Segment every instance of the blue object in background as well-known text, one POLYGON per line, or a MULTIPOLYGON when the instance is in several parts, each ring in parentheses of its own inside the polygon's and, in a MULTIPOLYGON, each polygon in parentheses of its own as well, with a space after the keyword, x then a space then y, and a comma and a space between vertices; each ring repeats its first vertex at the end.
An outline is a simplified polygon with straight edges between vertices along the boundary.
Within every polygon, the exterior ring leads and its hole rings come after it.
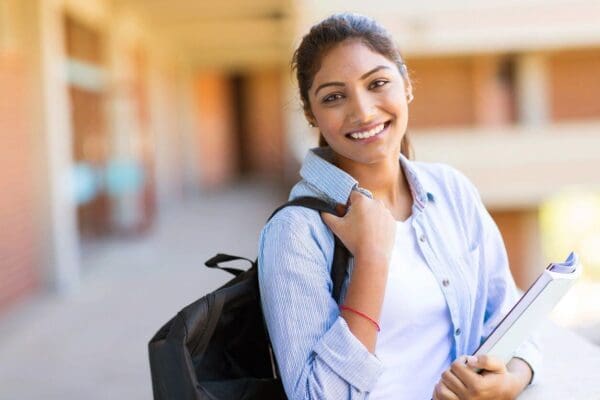
POLYGON ((113 160, 109 161, 106 167, 104 179, 105 188, 109 195, 117 197, 125 194, 134 193, 140 190, 144 182, 144 172, 141 166, 134 160, 125 160, 113 160))
POLYGON ((101 184, 98 172, 94 167, 89 164, 84 162, 80 162, 75 165, 73 170, 74 178, 74 196, 76 204, 79 205, 85 204, 93 200, 98 194, 101 184))

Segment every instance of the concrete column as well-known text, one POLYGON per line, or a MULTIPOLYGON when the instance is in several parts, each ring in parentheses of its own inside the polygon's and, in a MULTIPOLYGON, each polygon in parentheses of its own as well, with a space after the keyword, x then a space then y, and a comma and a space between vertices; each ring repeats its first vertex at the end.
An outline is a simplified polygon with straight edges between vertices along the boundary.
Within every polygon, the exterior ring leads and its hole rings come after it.
MULTIPOLYGON (((140 27, 132 18, 123 17, 112 22, 106 36, 110 85, 113 89, 109 95, 107 103, 109 123, 110 147, 110 162, 122 162, 139 165, 141 150, 141 128, 135 96, 133 89, 135 81, 134 50, 139 47, 140 27)), ((112 226, 123 232, 133 232, 137 229, 143 216, 139 191, 129 190, 114 195, 111 202, 112 212, 112 226)))
POLYGON ((284 109, 284 114, 285 150, 287 157, 284 158, 284 172, 285 180, 289 183, 295 183, 298 178, 299 167, 309 149, 318 145, 318 129, 310 127, 304 115, 296 86, 286 77, 281 78, 285 81, 282 83, 284 104, 288 105, 284 109))
POLYGON ((184 177, 187 146, 184 142, 185 137, 180 123, 181 115, 186 111, 186 106, 178 95, 176 88, 176 76, 172 66, 161 65, 156 62, 150 66, 149 91, 150 124, 155 144, 153 154, 155 165, 154 171, 156 196, 159 212, 180 201, 184 190, 184 177))
POLYGON ((520 56, 517 60, 517 90, 518 116, 521 123, 528 126, 542 126, 549 122, 550 114, 548 86, 548 76, 547 63, 544 55, 537 53, 531 53, 520 56))
POLYGON ((59 292, 68 293, 78 289, 80 282, 80 253, 74 192, 72 149, 72 134, 70 106, 68 97, 65 62, 66 57, 63 21, 64 21, 62 2, 55 0, 39 1, 39 13, 37 21, 40 28, 36 39, 40 53, 41 110, 40 127, 42 131, 41 155, 43 159, 43 166, 47 181, 48 237, 49 244, 48 255, 48 280, 59 292))
POLYGON ((188 64, 181 65, 177 80, 177 91, 176 95, 179 100, 178 112, 178 126, 182 133, 183 155, 184 159, 183 166, 183 172, 184 192, 185 196, 195 197, 199 192, 199 165, 200 165, 196 132, 198 132, 198 128, 195 123, 194 95, 193 76, 194 71, 188 64))

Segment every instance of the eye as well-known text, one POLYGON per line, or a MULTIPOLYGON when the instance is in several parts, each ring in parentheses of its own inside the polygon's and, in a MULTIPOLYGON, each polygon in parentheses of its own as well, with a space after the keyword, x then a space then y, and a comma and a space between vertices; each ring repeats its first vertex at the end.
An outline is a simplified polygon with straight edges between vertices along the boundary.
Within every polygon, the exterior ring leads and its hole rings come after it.
POLYGON ((329 95, 324 98, 323 98, 322 102, 325 103, 329 103, 339 99, 343 96, 342 95, 338 93, 334 93, 334 94, 329 95))
POLYGON ((379 79, 374 81, 373 81, 370 86, 370 88, 374 88, 373 89, 381 87, 390 82, 384 79, 379 79))

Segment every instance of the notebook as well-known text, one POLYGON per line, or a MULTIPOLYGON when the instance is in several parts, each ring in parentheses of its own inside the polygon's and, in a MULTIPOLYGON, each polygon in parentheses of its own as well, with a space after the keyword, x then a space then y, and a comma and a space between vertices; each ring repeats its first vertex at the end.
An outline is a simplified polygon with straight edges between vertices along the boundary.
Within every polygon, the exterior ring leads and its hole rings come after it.
POLYGON ((509 362, 517 349, 541 323, 549 314, 554 307, 570 288, 581 274, 582 267, 576 254, 572 251, 563 263, 552 263, 546 268, 476 351, 472 355, 493 355, 502 359, 505 363, 509 362))

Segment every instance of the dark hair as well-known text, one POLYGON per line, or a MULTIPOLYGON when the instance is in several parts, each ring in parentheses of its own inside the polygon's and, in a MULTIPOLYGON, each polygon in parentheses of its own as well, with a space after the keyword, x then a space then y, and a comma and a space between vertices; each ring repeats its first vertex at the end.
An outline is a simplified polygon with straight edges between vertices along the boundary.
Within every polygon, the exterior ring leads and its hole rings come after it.
MULTIPOLYGON (((353 13, 341 13, 332 15, 311 28, 308 34, 304 36, 300 44, 293 54, 291 65, 292 71, 296 70, 296 75, 303 108, 306 114, 311 114, 311 110, 308 93, 316 74, 320 68, 323 57, 333 47, 347 39, 356 39, 361 41, 372 50, 382 55, 395 63, 406 84, 410 83, 408 72, 398 49, 388 31, 373 19, 365 16, 353 13)), ((412 149, 406 133, 401 141, 401 153, 410 158, 412 154, 412 149)), ((326 146, 327 144, 322 134, 319 135, 319 146, 326 146)))

